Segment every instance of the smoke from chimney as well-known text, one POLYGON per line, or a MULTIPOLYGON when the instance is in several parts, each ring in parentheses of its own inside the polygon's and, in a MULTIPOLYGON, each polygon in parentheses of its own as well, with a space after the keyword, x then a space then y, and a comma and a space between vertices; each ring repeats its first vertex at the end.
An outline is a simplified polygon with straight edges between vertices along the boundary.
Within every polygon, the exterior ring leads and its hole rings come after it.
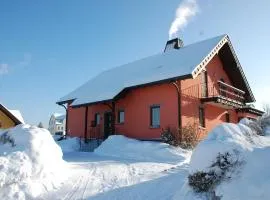
POLYGON ((177 33, 187 25, 191 17, 195 16, 197 14, 198 10, 198 5, 196 1, 197 0, 183 0, 178 7, 176 11, 175 18, 171 25, 170 29, 169 30, 169 39, 172 39, 173 37, 177 37, 177 33))

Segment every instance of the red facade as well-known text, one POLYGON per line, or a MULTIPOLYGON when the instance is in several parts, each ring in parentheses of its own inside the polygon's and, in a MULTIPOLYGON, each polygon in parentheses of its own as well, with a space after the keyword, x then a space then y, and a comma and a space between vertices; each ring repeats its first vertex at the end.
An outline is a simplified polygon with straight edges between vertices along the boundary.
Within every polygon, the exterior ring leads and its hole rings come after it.
POLYGON ((181 120, 181 127, 191 124, 195 125, 202 138, 205 133, 220 123, 228 121, 234 123, 238 122, 239 119, 245 117, 256 118, 259 114, 252 113, 248 110, 241 110, 242 99, 244 102, 244 94, 241 90, 237 89, 237 85, 233 85, 231 79, 224 69, 226 67, 230 67, 224 65, 219 55, 215 55, 205 68, 195 79, 191 78, 183 80, 178 80, 174 82, 164 82, 135 88, 128 91, 117 99, 113 101, 102 102, 79 107, 68 107, 68 135, 90 139, 97 138, 105 138, 111 134, 122 134, 128 137, 140 139, 159 139, 163 128, 169 127, 174 130, 177 130, 179 126, 179 120, 181 120), (178 102, 178 98, 177 87, 180 88, 180 105, 178 102), (152 125, 154 123, 159 125, 152 125))

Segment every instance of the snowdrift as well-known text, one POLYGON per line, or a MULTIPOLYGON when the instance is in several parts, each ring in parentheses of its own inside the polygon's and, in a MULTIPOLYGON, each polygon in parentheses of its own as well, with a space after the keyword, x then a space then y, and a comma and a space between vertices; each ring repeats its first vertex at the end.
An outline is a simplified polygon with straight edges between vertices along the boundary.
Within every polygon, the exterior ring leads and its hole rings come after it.
POLYGON ((68 138, 70 137, 67 138, 59 141, 57 141, 57 143, 60 147, 61 148, 63 153, 73 152, 75 151, 79 151, 80 147, 79 141, 80 139, 76 137, 70 138, 72 137, 68 138))
POLYGON ((176 164, 185 160, 190 156, 190 151, 186 151, 180 148, 176 148, 164 143, 144 141, 144 142, 133 139, 131 139, 121 135, 115 135, 111 136, 100 145, 94 152, 96 154, 108 156, 119 157, 119 158, 137 160, 144 162, 154 162, 176 164))
MULTIPOLYGON (((215 189, 216 195, 222 197, 221 200, 241 199, 250 200, 254 200, 258 199, 263 200, 270 199, 270 164, 269 160, 270 152, 270 136, 258 136, 252 128, 250 128, 248 120, 244 120, 237 124, 225 123, 218 126, 209 133, 208 137, 199 144, 194 151, 191 158, 189 174, 199 171, 207 172, 219 153, 224 154, 226 151, 234 155, 236 151, 238 158, 243 164, 236 173, 230 174, 231 178, 226 181, 222 181, 215 189)), ((194 193, 186 182, 181 191, 175 196, 175 199, 207 199, 205 195, 203 194, 194 193)), ((264 131, 268 132, 270 127, 267 127, 264 131)))
POLYGON ((43 192, 57 188, 64 179, 65 168, 67 167, 65 163, 62 159, 62 152, 59 146, 54 141, 50 133, 45 129, 41 129, 34 126, 26 125, 18 125, 17 127, 10 129, 0 131, 1 142, 0 145, 0 199, 33 199, 43 192))

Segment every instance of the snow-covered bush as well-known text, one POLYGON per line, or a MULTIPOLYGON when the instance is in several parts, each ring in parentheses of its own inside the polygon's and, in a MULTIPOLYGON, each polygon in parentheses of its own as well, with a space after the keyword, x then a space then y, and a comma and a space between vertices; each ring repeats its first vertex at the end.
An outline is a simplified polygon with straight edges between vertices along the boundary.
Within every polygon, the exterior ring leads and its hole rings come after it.
POLYGON ((188 176, 188 182, 195 192, 201 193, 202 192, 210 192, 214 191, 215 187, 223 181, 229 180, 231 178, 231 174, 237 170, 244 162, 238 158, 238 151, 234 151, 234 155, 228 152, 222 153, 224 154, 219 153, 214 162, 210 166, 208 171, 198 171, 188 176))
POLYGON ((6 141, 11 141, 11 142, 0 144, 0 199, 18 199, 22 200, 27 199, 32 199, 37 197, 42 193, 51 190, 56 189, 66 177, 67 166, 62 159, 62 152, 59 146, 54 141, 48 130, 28 125, 19 125, 14 128, 0 132, 1 137, 6 141))
MULTIPOLYGON (((249 127, 250 120, 244 119, 239 124, 227 123, 220 124, 210 132, 206 138, 197 145, 192 154, 189 170, 189 174, 193 175, 197 172, 203 172, 206 174, 197 174, 197 177, 208 177, 207 172, 214 171, 220 175, 223 170, 220 168, 227 169, 223 181, 219 182, 212 193, 215 198, 218 196, 222 196, 222 200, 241 199, 259 199, 266 200, 270 199, 270 194, 269 190, 270 186, 270 182, 268 177, 270 177, 270 162, 266 162, 270 154, 270 137, 266 134, 265 130, 270 130, 268 125, 263 132, 264 136, 257 135, 253 129, 249 127), (236 167, 231 167, 231 164, 225 164, 223 156, 217 156, 219 155, 226 155, 226 151, 233 157, 232 161, 237 161, 236 167)), ((202 199, 214 199, 206 193, 196 193, 194 189, 187 182, 177 194, 175 199, 195 200, 202 199)))
POLYGON ((15 146, 15 142, 13 138, 9 135, 8 134, 7 130, 6 132, 2 133, 0 136, 0 145, 1 143, 4 144, 9 143, 13 148, 15 146))

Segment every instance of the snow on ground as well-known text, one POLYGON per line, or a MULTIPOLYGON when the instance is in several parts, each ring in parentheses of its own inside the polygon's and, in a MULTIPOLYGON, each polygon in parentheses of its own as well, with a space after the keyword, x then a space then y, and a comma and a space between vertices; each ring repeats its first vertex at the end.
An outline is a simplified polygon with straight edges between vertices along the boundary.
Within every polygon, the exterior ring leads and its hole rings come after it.
POLYGON ((116 157, 121 158, 137 160, 141 161, 160 162, 175 164, 179 162, 179 160, 186 156, 189 151, 186 151, 180 148, 176 148, 167 144, 158 142, 140 141, 128 138, 124 136, 120 135, 115 135, 117 136, 112 136, 105 140, 100 147, 95 150, 95 153, 99 155, 107 155, 116 157))
POLYGON ((237 199, 258 199, 266 200, 270 199, 270 175, 268 158, 270 154, 270 137, 269 133, 270 127, 264 127, 263 131, 267 136, 257 136, 251 128, 248 120, 244 120, 237 124, 229 124, 225 123, 218 126, 210 132, 206 139, 199 143, 193 153, 158 142, 143 142, 117 135, 110 137, 93 152, 78 152, 79 144, 76 138, 71 138, 57 142, 63 150, 64 154, 63 158, 67 164, 62 159, 62 153, 47 130, 27 125, 22 125, 9 130, 9 134, 14 139, 16 146, 12 147, 8 144, 0 145, 0 199, 57 199, 66 200, 89 199, 105 200, 118 199, 140 200, 149 199, 164 199, 207 200, 206 196, 201 194, 195 194, 189 186, 187 180, 188 175, 200 170, 207 171, 216 158, 218 154, 228 152, 233 153, 237 152, 239 160, 244 161, 237 172, 230 174, 230 180, 223 181, 215 188, 216 196, 222 196, 221 200, 237 199), (63 175, 66 178, 64 182, 63 175))
POLYGON ((62 158, 62 152, 58 145, 54 141, 50 133, 45 129, 41 129, 34 126, 26 125, 18 125, 17 127, 6 130, 1 130, 0 135, 1 139, 0 148, 0 199, 32 199, 49 190, 56 190, 64 179, 63 172, 67 169, 65 163, 62 158), (4 141, 8 143, 3 144, 4 141))
POLYGON ((110 136, 94 153, 88 152, 68 152, 64 154, 64 158, 71 166, 70 177, 60 189, 56 192, 50 192, 42 196, 43 199, 128 199, 167 199, 173 195, 179 188, 179 184, 181 185, 188 172, 187 168, 191 152, 183 150, 179 148, 175 148, 168 145, 156 142, 143 142, 127 138, 123 136, 110 136))
MULTIPOLYGON (((228 152, 236 155, 239 160, 244 162, 242 164, 236 172, 230 175, 231 179, 227 181, 223 181, 215 190, 217 196, 222 196, 222 200, 240 199, 251 200, 259 199, 262 200, 266 200, 270 199, 270 194, 269 190, 270 186, 270 163, 268 160, 270 153, 270 136, 259 136, 255 134, 253 130, 249 128, 249 122, 246 120, 238 124, 231 124, 225 123, 218 126, 211 132, 209 133, 208 137, 199 144, 194 151, 191 158, 189 173, 191 174, 197 171, 208 171, 210 166, 215 160, 218 154, 228 152)), ((175 199, 204 199, 203 195, 194 194, 186 182, 180 192, 176 194, 175 199)), ((270 127, 266 127, 263 131, 268 131, 270 127)))

